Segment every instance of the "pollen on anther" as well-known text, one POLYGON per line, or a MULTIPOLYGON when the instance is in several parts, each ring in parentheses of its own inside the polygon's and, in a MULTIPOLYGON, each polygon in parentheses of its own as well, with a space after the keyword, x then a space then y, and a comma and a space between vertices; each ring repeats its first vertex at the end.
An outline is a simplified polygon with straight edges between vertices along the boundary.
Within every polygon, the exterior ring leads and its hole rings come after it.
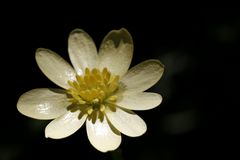
POLYGON ((100 109, 100 110, 102 113, 105 109, 105 105, 101 104, 100 109))
POLYGON ((93 109, 91 108, 87 110, 88 115, 91 115, 93 111, 93 109))

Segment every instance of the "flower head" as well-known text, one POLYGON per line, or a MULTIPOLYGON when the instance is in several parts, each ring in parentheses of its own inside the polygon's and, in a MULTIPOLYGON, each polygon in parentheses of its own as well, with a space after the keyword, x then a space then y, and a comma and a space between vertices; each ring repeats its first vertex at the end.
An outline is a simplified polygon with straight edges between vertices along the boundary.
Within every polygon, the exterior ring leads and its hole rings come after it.
POLYGON ((114 150, 121 144, 121 133, 131 137, 136 137, 145 133, 147 128, 145 122, 131 110, 146 110, 151 109, 161 104, 162 98, 158 93, 143 92, 152 86, 161 78, 164 69, 162 64, 157 60, 147 60, 139 64, 128 70, 132 59, 133 51, 133 44, 132 37, 126 29, 114 30, 108 33, 103 40, 98 53, 95 44, 89 35, 81 29, 75 29, 70 34, 68 43, 69 45, 68 51, 74 69, 62 58, 57 54, 50 50, 41 48, 36 51, 36 60, 39 67, 42 71, 49 79, 63 89, 58 89, 40 88, 31 90, 23 94, 19 99, 17 105, 17 109, 23 114, 32 118, 45 120, 54 119, 47 126, 45 130, 45 136, 55 139, 64 138, 74 133, 86 122, 87 135, 91 144, 100 151, 104 152, 114 150))

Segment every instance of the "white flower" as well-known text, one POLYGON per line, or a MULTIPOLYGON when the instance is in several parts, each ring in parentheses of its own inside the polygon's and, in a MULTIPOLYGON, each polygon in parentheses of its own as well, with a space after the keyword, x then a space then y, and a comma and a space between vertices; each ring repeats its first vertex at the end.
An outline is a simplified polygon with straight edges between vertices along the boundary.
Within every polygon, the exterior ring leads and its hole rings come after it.
POLYGON ((114 150, 121 144, 121 133, 131 137, 136 137, 145 133, 147 128, 145 122, 131 110, 146 110, 151 109, 161 104, 162 98, 158 93, 143 92, 152 86, 161 78, 164 69, 162 64, 157 60, 147 60, 139 64, 128 70, 132 59, 133 51, 133 44, 132 37, 126 29, 114 30, 108 33, 103 40, 98 53, 95 45, 92 39, 87 33, 80 29, 75 29, 70 34, 68 43, 69 45, 68 51, 74 69, 62 58, 57 54, 50 50, 41 48, 36 51, 36 60, 38 65, 44 74, 52 81, 63 89, 55 89, 43 88, 30 90, 22 95, 19 99, 17 105, 18 111, 27 116, 37 119, 47 120, 54 119, 47 126, 45 130, 45 136, 55 139, 65 138, 75 132, 86 122, 87 135, 91 144, 100 151, 104 152, 114 150))

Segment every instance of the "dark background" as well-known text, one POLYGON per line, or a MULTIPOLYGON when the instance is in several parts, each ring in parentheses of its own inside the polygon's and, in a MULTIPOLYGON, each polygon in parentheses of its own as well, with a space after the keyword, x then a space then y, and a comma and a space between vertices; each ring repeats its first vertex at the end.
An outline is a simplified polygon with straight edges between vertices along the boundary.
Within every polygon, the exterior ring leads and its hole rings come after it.
POLYGON ((236 141, 233 137, 235 130, 240 125, 232 125, 238 118, 232 108, 237 108, 238 104, 234 100, 238 98, 237 92, 239 53, 240 23, 239 8, 202 8, 184 9, 168 8, 155 6, 138 9, 132 8, 105 8, 96 10, 92 7, 79 6, 78 10, 67 6, 62 8, 37 5, 23 8, 19 7, 16 11, 10 6, 8 11, 2 13, 1 48, 1 80, 2 84, 1 105, 0 160, 31 159, 69 159, 128 160, 133 159, 144 160, 211 159, 216 159, 220 157, 230 157, 235 150, 231 148, 236 141), (163 103, 158 107, 149 111, 137 112, 146 122, 148 127, 146 134, 137 138, 130 138, 124 135, 120 148, 114 152, 102 153, 93 148, 87 138, 85 126, 73 135, 67 138, 59 140, 45 139, 44 134, 44 128, 50 122, 31 119, 22 115, 17 111, 16 104, 20 95, 31 89, 45 87, 58 87, 42 74, 35 61, 35 52, 37 48, 42 47, 53 50, 69 61, 67 50, 67 42, 69 33, 76 28, 81 28, 91 35, 98 47, 106 34, 113 29, 126 28, 132 35, 134 42, 134 54, 132 66, 151 58, 159 59, 166 67, 163 77, 150 91, 159 92, 163 97, 163 103))

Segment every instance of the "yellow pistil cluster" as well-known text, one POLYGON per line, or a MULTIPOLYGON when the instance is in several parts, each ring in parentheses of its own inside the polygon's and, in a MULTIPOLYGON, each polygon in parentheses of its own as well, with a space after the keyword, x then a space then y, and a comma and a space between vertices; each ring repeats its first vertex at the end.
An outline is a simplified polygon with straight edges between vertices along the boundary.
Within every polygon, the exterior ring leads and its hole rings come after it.
POLYGON ((117 97, 115 94, 118 88, 119 80, 119 76, 115 75, 112 75, 105 67, 101 72, 100 70, 95 68, 91 70, 87 68, 86 67, 84 75, 81 76, 77 75, 76 77, 76 81, 68 81, 70 87, 68 90, 69 97, 69 101, 73 104, 67 108, 73 112, 77 110, 81 111, 79 118, 85 114, 87 113, 89 118, 93 119, 95 122, 97 117, 99 117, 102 121, 104 116, 104 111, 108 106, 111 110, 115 110, 114 102, 115 103, 117 99, 117 97))

